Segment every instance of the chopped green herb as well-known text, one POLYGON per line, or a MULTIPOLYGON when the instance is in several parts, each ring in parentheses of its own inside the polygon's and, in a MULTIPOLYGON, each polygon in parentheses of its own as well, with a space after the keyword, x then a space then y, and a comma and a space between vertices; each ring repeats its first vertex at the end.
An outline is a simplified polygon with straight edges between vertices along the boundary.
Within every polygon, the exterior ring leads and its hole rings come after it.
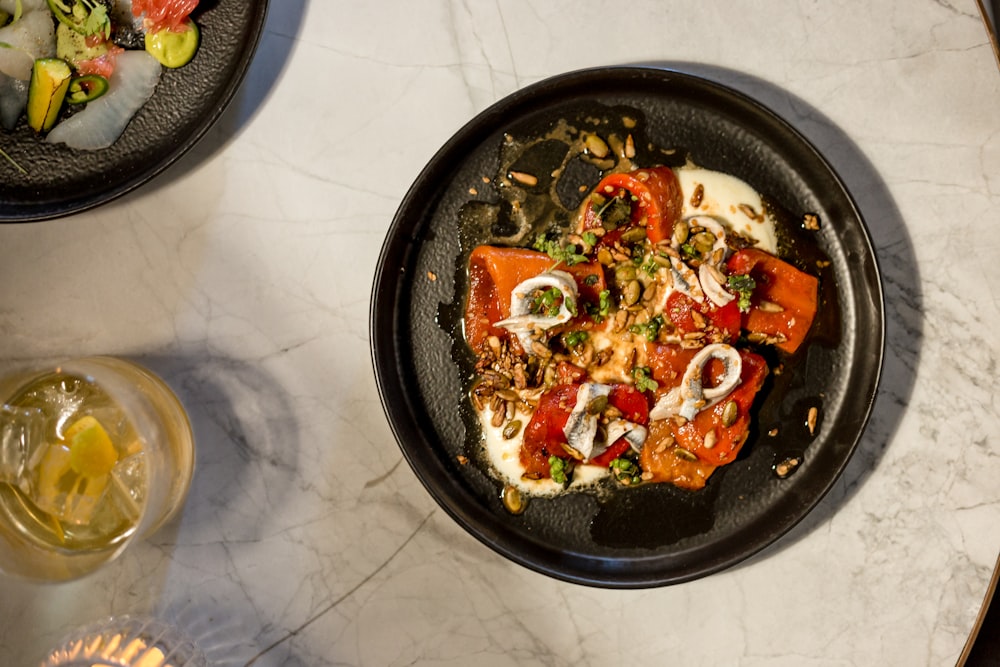
POLYGON ((588 286, 593 286, 599 282, 599 277, 595 274, 590 274, 585 277, 583 283, 588 286))
POLYGON ((610 290, 602 290, 599 294, 599 314, 602 319, 607 317, 610 311, 611 303, 611 295, 610 290))
POLYGON ((594 246, 597 242, 597 236, 592 232, 584 232, 582 236, 583 241, 589 246, 594 246))
POLYGON ((651 369, 647 367, 636 367, 632 369, 631 373, 635 382, 635 387, 640 391, 655 391, 659 386, 657 382, 651 377, 651 369))
POLYGON ((548 461, 550 468, 550 475, 553 481, 564 486, 568 484, 569 480, 569 475, 572 471, 572 466, 564 459, 554 456, 550 456, 548 461))
POLYGON ((651 342, 655 341, 665 321, 661 313, 644 323, 632 325, 629 330, 632 333, 643 336, 651 342))
POLYGON ((585 342, 590 337, 586 331, 574 331, 564 334, 563 341, 567 348, 573 348, 585 342))
POLYGON ((555 240, 547 239, 544 235, 537 238, 533 245, 534 249, 545 253, 558 262, 562 262, 569 266, 588 261, 587 256, 578 252, 576 246, 572 244, 568 244, 564 246, 555 240))
POLYGON ((105 39, 110 39, 111 31, 111 22, 105 6, 96 2, 95 0, 81 0, 83 5, 89 10, 87 17, 83 25, 83 30, 85 34, 90 35, 102 34, 105 39))
POLYGON ((738 304, 740 312, 747 312, 750 308, 750 301, 752 293, 756 286, 754 279, 748 275, 739 275, 736 274, 728 276, 727 282, 731 290, 736 293, 739 298, 738 304))
POLYGON ((641 470, 631 459, 620 457, 611 461, 609 465, 609 469, 615 480, 624 485, 629 486, 641 483, 641 470))
POLYGON ((599 293, 598 304, 588 302, 585 306, 587 313, 595 323, 601 324, 609 315, 611 306, 611 294, 609 290, 603 290, 599 293))

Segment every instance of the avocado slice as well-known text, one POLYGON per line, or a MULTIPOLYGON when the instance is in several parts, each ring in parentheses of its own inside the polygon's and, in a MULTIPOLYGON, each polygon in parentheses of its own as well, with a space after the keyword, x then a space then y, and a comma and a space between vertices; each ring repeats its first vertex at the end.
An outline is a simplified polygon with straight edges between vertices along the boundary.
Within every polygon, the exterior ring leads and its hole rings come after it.
POLYGON ((54 125, 64 101, 72 75, 69 65, 63 60, 56 58, 45 58, 34 61, 29 87, 27 107, 27 118, 29 126, 37 132, 47 132, 54 125))

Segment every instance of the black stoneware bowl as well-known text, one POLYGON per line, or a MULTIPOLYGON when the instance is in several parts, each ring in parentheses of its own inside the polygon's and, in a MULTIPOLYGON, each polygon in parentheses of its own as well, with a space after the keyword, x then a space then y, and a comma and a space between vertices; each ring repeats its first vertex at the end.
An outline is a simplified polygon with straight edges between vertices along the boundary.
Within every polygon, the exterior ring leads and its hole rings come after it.
POLYGON ((268 0, 202 0, 193 16, 200 29, 201 43, 194 59, 183 68, 165 69, 153 95, 130 122, 119 139, 110 148, 94 151, 80 151, 58 144, 49 144, 36 137, 23 118, 13 132, 0 131, 0 147, 28 172, 22 175, 8 160, 0 158, 0 222, 24 222, 50 219, 89 209, 112 200, 138 187, 160 173, 195 145, 219 118, 235 94, 247 71, 263 30, 268 0))
MULTIPOLYGON (((391 428, 410 466, 437 502, 467 531, 503 556, 539 572, 575 583, 618 588, 650 587, 686 581, 729 567, 777 540, 808 513, 830 489, 854 451, 871 411, 881 369, 884 323, 881 279, 867 230, 846 188, 821 155, 793 128, 754 100, 716 83, 676 71, 640 66, 577 71, 536 83, 496 103, 468 123, 443 146, 417 178, 399 208, 383 246, 374 283, 371 307, 371 344, 379 391, 391 428), (532 498, 522 515, 510 515, 501 504, 501 485, 483 462, 480 431, 468 401, 473 359, 462 338, 461 321, 467 284, 466 261, 473 245, 505 234, 504 200, 496 185, 517 160, 529 161, 544 182, 546 159, 559 160, 558 128, 629 117, 641 151, 648 145, 676 148, 673 158, 739 176, 763 194, 788 227, 787 248, 821 277, 821 311, 808 344, 772 376, 758 400, 749 440, 736 461, 718 470, 703 490, 694 493, 663 484, 565 494, 555 498, 532 498), (805 212, 818 214, 822 227, 803 241, 800 220, 805 212), (773 467, 790 456, 803 460, 793 475, 779 479, 773 467), (805 414, 815 405, 821 417, 814 437, 806 430, 805 414), (511 160, 510 145, 535 146, 511 160)), ((567 199, 595 184, 598 175, 578 168, 560 196, 567 199)), ((550 195, 547 181, 536 188, 550 195)))

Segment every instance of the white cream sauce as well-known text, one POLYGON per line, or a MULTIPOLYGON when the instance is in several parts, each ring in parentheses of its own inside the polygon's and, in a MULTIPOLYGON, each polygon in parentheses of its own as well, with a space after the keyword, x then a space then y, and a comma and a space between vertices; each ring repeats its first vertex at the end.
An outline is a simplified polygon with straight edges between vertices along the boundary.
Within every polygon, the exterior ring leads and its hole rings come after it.
MULTIPOLYGON (((554 495, 564 490, 563 486, 549 479, 530 480, 521 478, 525 470, 520 461, 520 452, 524 431, 531 416, 526 415, 518 415, 523 425, 516 437, 506 439, 502 436, 503 427, 495 427, 491 425, 492 411, 488 405, 479 416, 484 436, 484 445, 489 461, 503 482, 516 486, 521 492, 536 496, 547 496, 554 495)), ((609 473, 606 468, 590 465, 577 465, 573 473, 570 488, 577 489, 583 488, 607 477, 609 473)))
POLYGON ((750 186, 739 178, 723 173, 691 166, 674 169, 680 183, 683 196, 682 218, 698 215, 711 216, 734 231, 755 240, 757 247, 775 255, 777 248, 774 219, 765 209, 761 196, 750 186), (692 197, 699 184, 703 190, 701 204, 696 208, 691 206, 692 197), (748 209, 755 213, 755 217, 747 216, 748 209))

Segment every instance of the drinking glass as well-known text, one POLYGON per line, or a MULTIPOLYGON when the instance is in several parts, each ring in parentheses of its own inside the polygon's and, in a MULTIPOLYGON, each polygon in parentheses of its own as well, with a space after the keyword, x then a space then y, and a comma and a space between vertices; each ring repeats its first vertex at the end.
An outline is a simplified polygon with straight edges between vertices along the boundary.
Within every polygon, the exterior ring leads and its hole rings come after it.
POLYGON ((120 555, 134 539, 152 534, 178 511, 187 493, 194 468, 194 444, 190 424, 180 401, 161 379, 135 363, 112 357, 87 357, 50 366, 15 372, 0 378, 0 572, 40 581, 60 581, 84 576, 120 555))
POLYGON ((201 649, 176 627, 155 618, 139 616, 121 616, 106 619, 91 625, 78 628, 67 635, 44 659, 40 667, 206 667, 208 663, 201 649))

